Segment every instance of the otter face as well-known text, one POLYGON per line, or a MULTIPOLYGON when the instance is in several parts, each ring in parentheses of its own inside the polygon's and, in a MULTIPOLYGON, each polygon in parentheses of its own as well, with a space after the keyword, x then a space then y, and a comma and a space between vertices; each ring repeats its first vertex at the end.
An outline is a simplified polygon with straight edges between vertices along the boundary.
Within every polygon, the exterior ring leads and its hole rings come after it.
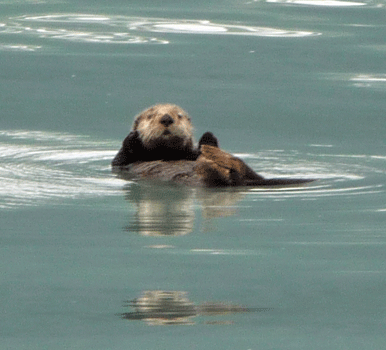
POLYGON ((133 126, 133 130, 138 132, 143 144, 146 148, 151 149, 161 146, 164 146, 172 148, 180 147, 187 148, 193 148, 193 128, 189 116, 183 109, 178 106, 170 104, 158 104, 144 111, 136 117, 133 126))

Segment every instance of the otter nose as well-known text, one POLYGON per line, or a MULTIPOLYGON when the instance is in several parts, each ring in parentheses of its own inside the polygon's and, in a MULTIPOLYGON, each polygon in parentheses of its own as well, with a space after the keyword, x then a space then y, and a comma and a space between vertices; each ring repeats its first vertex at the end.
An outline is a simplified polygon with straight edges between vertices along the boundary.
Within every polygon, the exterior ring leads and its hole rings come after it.
POLYGON ((169 125, 174 123, 174 121, 172 117, 170 115, 166 114, 161 118, 160 123, 166 127, 170 126, 169 125))

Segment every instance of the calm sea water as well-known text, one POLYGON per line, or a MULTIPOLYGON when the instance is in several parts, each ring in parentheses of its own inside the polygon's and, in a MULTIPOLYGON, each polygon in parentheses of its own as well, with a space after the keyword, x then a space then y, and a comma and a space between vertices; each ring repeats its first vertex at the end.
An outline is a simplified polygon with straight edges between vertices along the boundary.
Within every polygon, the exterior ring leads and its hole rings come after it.
POLYGON ((346 1, 322 0, 211 1, 179 2, 136 2, 0 0, 0 160, 1 336, 0 349, 379 349, 386 343, 385 183, 386 165, 386 24, 386 4, 384 0, 346 1), (119 180, 110 172, 110 162, 130 128, 134 115, 156 102, 177 103, 189 112, 196 127, 196 140, 208 129, 218 136, 222 148, 240 156, 258 172, 266 176, 319 178, 317 182, 299 188, 208 190, 147 183, 138 184, 119 180))

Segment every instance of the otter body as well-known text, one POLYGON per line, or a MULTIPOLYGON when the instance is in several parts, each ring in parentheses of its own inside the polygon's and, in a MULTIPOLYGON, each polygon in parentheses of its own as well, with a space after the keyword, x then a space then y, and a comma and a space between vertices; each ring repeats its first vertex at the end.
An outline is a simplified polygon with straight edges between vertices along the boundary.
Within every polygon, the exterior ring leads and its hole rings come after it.
POLYGON ((287 179, 283 178, 271 179, 266 179, 256 173, 240 159, 233 156, 221 150, 217 147, 206 145, 201 145, 201 155, 194 161, 188 160, 166 161, 161 160, 145 162, 147 161, 138 162, 113 170, 119 173, 119 177, 129 180, 139 180, 143 179, 165 181, 191 186, 204 187, 252 186, 260 187, 265 186, 280 186, 295 185, 315 181, 310 179, 287 179))
POLYGON ((206 132, 201 138, 196 148, 194 147, 193 134, 193 127, 190 119, 186 112, 176 105, 168 104, 160 104, 152 107, 139 114, 135 119, 132 130, 123 142, 121 149, 112 161, 113 171, 118 173, 124 179, 150 179, 174 182, 194 186, 216 187, 235 186, 269 186, 292 185, 314 181, 309 179, 266 179, 259 175, 240 159, 221 150, 218 146, 218 140, 212 133, 206 132))

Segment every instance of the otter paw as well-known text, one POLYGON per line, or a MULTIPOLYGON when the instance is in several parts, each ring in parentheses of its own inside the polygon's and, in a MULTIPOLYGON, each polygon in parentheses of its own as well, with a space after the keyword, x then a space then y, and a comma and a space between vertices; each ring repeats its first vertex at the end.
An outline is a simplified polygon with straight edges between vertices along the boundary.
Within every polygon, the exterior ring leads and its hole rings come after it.
POLYGON ((132 131, 124 140, 121 149, 115 157, 112 162, 112 166, 124 166, 135 162, 139 160, 137 156, 141 154, 142 142, 137 131, 132 131))
POLYGON ((203 145, 207 145, 215 147, 219 147, 219 144, 217 138, 210 132, 205 132, 199 141, 198 147, 200 148, 203 145))
POLYGON ((127 136, 123 142, 123 146, 127 151, 132 152, 133 152, 141 148, 142 148, 142 142, 139 136, 139 135, 138 131, 131 131, 128 136, 127 136))

